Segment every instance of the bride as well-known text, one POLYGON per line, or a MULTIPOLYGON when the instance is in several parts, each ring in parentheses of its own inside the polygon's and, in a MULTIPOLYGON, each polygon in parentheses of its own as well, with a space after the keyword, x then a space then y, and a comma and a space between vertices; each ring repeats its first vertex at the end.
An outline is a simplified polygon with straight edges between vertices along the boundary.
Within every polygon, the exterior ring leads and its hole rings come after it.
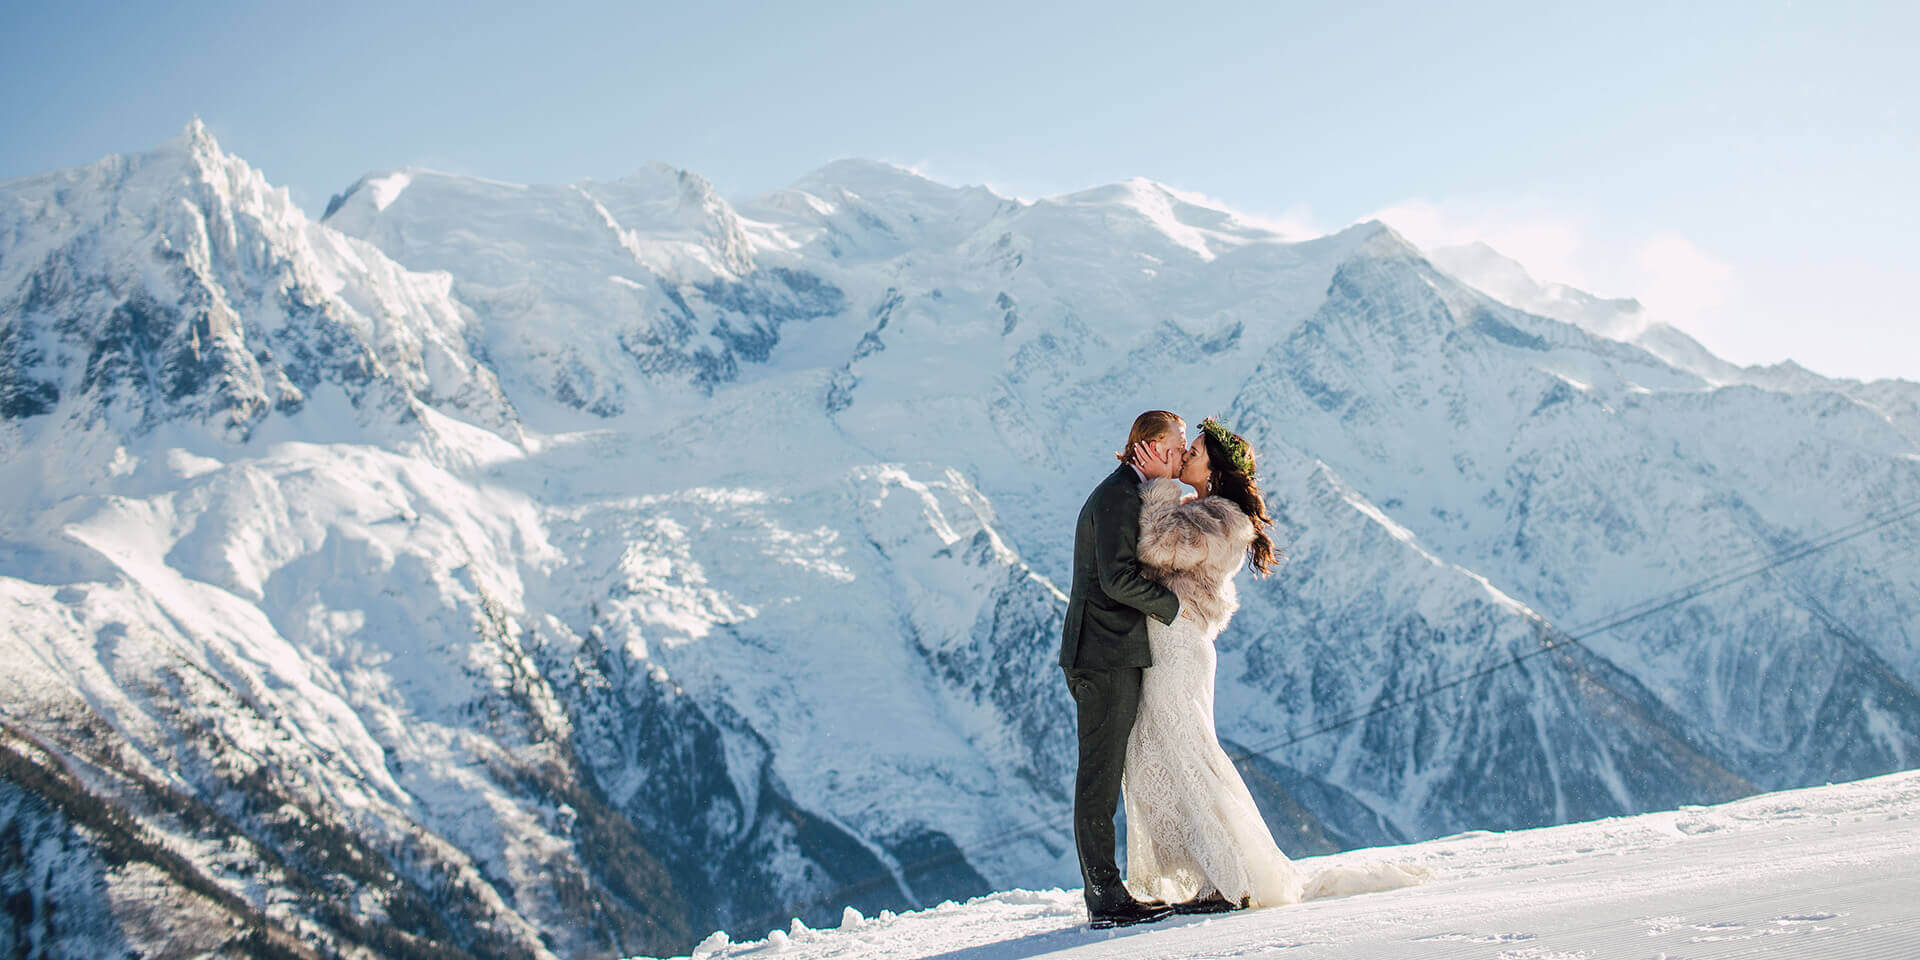
MULTIPOLYGON (((1143 487, 1138 554, 1145 574, 1173 590, 1180 599, 1180 616, 1171 624, 1147 623, 1152 666, 1145 671, 1136 720, 1128 743, 1123 780, 1127 829, 1127 885, 1137 898, 1167 900, 1181 913, 1209 913, 1406 886, 1426 880, 1425 868, 1393 864, 1326 869, 1309 878, 1277 847, 1238 772, 1219 744, 1214 727, 1215 639, 1239 606, 1233 578, 1245 561, 1261 576, 1275 565, 1275 550, 1263 528, 1271 524, 1259 489, 1253 453, 1243 439, 1209 417, 1187 451, 1178 479, 1154 479, 1143 487), (1182 499, 1182 483, 1195 489, 1197 497, 1182 499)), ((1136 456, 1153 456, 1142 446, 1136 456)))

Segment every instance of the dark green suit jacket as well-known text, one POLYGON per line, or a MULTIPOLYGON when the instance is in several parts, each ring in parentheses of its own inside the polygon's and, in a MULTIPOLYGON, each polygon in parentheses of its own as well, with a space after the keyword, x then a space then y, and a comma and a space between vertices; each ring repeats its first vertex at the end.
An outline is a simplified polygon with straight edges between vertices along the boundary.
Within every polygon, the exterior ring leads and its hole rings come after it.
POLYGON ((1071 589, 1063 629, 1061 664, 1065 668, 1098 669, 1151 666, 1145 617, 1150 615, 1167 624, 1178 616, 1179 600, 1170 589, 1141 575, 1137 553, 1141 504, 1140 481, 1133 468, 1124 463, 1096 487, 1083 506, 1077 521, 1071 589))

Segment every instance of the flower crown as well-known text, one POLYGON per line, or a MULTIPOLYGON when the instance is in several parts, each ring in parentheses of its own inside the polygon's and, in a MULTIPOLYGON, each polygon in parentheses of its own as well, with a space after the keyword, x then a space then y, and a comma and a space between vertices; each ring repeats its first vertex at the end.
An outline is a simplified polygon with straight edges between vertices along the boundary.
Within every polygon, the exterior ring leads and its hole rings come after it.
POLYGON ((1250 477, 1254 475, 1254 458, 1246 443, 1239 437, 1234 434, 1215 418, 1209 417, 1201 422, 1200 427, 1206 434, 1210 435, 1227 454, 1236 469, 1243 474, 1250 477))

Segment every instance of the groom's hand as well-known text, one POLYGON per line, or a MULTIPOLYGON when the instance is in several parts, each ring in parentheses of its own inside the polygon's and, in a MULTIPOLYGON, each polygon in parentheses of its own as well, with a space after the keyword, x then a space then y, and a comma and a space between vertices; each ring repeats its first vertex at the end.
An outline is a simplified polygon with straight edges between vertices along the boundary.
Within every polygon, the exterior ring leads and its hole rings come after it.
POLYGON ((1134 458, 1142 473, 1149 479, 1174 478, 1177 472, 1176 461, 1171 446, 1155 441, 1150 443, 1146 442, 1136 443, 1134 447, 1134 458))

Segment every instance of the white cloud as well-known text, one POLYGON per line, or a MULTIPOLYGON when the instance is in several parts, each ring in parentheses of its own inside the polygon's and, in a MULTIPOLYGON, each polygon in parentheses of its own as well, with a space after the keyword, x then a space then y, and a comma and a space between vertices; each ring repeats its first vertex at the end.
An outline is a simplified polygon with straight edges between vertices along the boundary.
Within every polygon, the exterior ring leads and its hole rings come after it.
POLYGON ((1561 282, 1589 290, 1601 280, 1587 261, 1589 252, 1584 239, 1589 231, 1577 220, 1540 213, 1483 208, 1468 212, 1445 208, 1426 200, 1411 200, 1376 211, 1360 219, 1377 219, 1387 224, 1417 246, 1427 249, 1481 241, 1524 266, 1538 283, 1561 282))
POLYGON ((1300 241, 1324 235, 1331 231, 1318 221, 1309 205, 1295 204, 1275 215, 1252 214, 1236 212, 1236 218, 1246 224, 1275 232, 1287 240, 1300 241))
POLYGON ((1708 254, 1678 232, 1662 231, 1651 236, 1638 246, 1629 269, 1631 282, 1651 319, 1689 330, 1711 325, 1721 315, 1723 307, 1737 299, 1735 271, 1731 265, 1708 254))

